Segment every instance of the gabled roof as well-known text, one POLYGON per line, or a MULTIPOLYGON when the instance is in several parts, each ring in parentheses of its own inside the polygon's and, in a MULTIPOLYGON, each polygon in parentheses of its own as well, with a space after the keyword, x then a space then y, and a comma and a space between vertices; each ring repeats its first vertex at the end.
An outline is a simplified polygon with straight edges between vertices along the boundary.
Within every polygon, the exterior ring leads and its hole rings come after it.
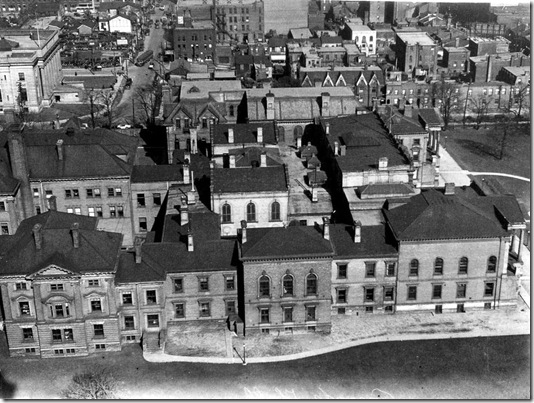
POLYGON ((350 225, 340 224, 330 225, 330 237, 335 253, 334 258, 339 259, 345 258, 390 257, 397 255, 397 250, 394 244, 393 240, 386 238, 386 225, 366 226, 361 226, 361 240, 357 243, 354 242, 354 228, 350 225))
POLYGON ((214 193, 239 193, 243 192, 247 193, 276 191, 279 192, 288 192, 288 185, 285 165, 280 165, 269 167, 241 168, 219 168, 213 170, 212 184, 214 193))
POLYGON ((422 120, 424 124, 428 124, 431 127, 439 126, 440 127, 444 125, 443 121, 438 111, 433 108, 420 108, 418 111, 419 116, 421 120, 422 120))
POLYGON ((265 152, 266 156, 266 160, 267 166, 272 166, 281 165, 280 154, 278 148, 252 147, 248 147, 244 148, 236 148, 228 150, 229 155, 235 155, 235 163, 236 167, 245 167, 260 166, 261 160, 261 154, 265 152))
POLYGON ((253 143, 257 143, 257 136, 258 128, 261 127, 263 131, 263 139, 262 143, 272 144, 276 144, 275 132, 273 123, 242 123, 238 124, 219 124, 214 126, 213 137, 213 144, 228 144, 228 129, 232 128, 234 132, 234 144, 253 143))
POLYGON ((307 226, 290 226, 283 228, 253 228, 247 229, 247 241, 241 247, 243 261, 252 260, 273 260, 297 258, 304 258, 311 259, 325 257, 329 257, 333 255, 333 250, 330 241, 324 239, 321 230, 315 227, 307 226))
POLYGON ((423 240, 484 238, 491 238, 509 235, 506 228, 508 224, 502 217, 506 214, 515 218, 512 220, 522 218, 517 202, 513 203, 511 199, 492 200, 492 198, 480 196, 466 198, 456 194, 452 195, 447 195, 437 190, 432 189, 415 196, 405 205, 389 210, 384 210, 384 214, 398 240, 404 241, 423 240), (501 201, 501 208, 507 212, 501 212, 498 206, 501 201))

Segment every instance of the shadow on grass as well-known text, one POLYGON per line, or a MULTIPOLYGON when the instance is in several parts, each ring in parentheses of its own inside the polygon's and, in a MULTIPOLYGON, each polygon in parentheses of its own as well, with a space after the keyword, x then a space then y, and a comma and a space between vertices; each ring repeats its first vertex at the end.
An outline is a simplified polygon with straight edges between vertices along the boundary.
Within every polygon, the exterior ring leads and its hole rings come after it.
POLYGON ((0 373, 0 398, 3 399, 8 399, 13 398, 15 394, 16 388, 15 384, 8 381, 4 378, 1 372, 0 373))
POLYGON ((466 139, 456 139, 458 145, 462 147, 476 155, 484 157, 486 156, 490 156, 498 160, 499 158, 499 150, 498 146, 494 146, 477 142, 472 140, 466 139))

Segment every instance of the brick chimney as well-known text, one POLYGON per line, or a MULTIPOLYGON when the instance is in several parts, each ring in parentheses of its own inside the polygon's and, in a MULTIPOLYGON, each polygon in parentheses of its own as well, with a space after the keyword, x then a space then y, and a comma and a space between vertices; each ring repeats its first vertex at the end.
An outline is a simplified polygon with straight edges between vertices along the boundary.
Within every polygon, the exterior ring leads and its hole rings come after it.
POLYGON ((184 225, 188 223, 189 223, 189 209, 187 206, 187 198, 186 196, 182 196, 181 201, 182 203, 180 207, 180 225, 184 225))
POLYGON ((58 156, 58 158, 61 162, 64 158, 63 147, 63 141, 62 139, 58 139, 56 143, 56 145, 58 156))
POLYGON ((233 144, 234 142, 234 129, 232 128, 228 128, 228 143, 233 144))
POLYGON ((267 167, 267 156, 265 151, 263 151, 260 155, 260 167, 267 167))
POLYGON ((183 180, 184 184, 190 184, 190 168, 189 164, 183 164, 183 180))
POLYGON ((455 184, 453 183, 445 183, 445 189, 444 194, 447 195, 454 195, 455 193, 455 184))
POLYGON ((57 200, 56 196, 53 196, 52 194, 52 196, 48 198, 48 202, 49 210, 52 211, 57 211, 57 200))
POLYGON ((455 46, 457 49, 460 45, 460 37, 457 37, 455 40, 455 46))
POLYGON ((341 145, 340 148, 340 154, 341 156, 345 156, 346 154, 346 145, 341 145))
POLYGON ((362 225, 360 221, 354 221, 353 224, 354 233, 354 237, 353 239, 354 243, 361 243, 361 227, 362 225))
POLYGON ((73 243, 73 247, 77 249, 78 248, 80 247, 80 240, 79 227, 79 223, 76 222, 71 225, 71 231, 73 243))
POLYGON ((188 232, 188 242, 187 249, 188 247, 188 252, 192 252, 194 251, 194 247, 193 236, 191 229, 189 229, 188 232))
POLYGON ((323 238, 327 240, 331 239, 330 238, 330 235, 329 220, 327 217, 323 217, 323 238))
POLYGON ((336 141, 334 143, 334 154, 335 156, 339 155, 339 143, 340 142, 336 141))
POLYGON ((229 156, 229 168, 235 168, 236 166, 235 155, 231 154, 229 156))
POLYGON ((314 203, 318 202, 318 190, 316 186, 314 184, 312 187, 312 203, 314 203))
POLYGON ((275 119, 275 96, 269 91, 269 92, 266 96, 266 119, 273 120, 275 119))
POLYGON ((327 122, 325 124, 325 134, 328 135, 330 134, 330 124, 331 123, 327 122))
POLYGON ((241 223, 241 240, 242 244, 246 243, 247 241, 247 222, 244 220, 242 220, 241 223))
POLYGON ((388 164, 388 158, 386 157, 380 157, 378 163, 379 170, 387 170, 388 164))
POLYGON ((145 238, 138 236, 139 237, 135 237, 134 244, 134 249, 135 263, 137 264, 141 264, 142 258, 142 247, 145 242, 145 238))
POLYGON ((257 143, 263 143, 263 127, 258 127, 257 130, 257 143))
POLYGON ((197 154, 198 152, 198 145, 197 147, 198 140, 197 129, 192 129, 194 128, 190 129, 190 150, 192 154, 197 154))
POLYGON ((42 246, 42 231, 41 233, 42 225, 40 224, 35 224, 32 229, 35 243, 35 246, 37 250, 41 250, 42 246))

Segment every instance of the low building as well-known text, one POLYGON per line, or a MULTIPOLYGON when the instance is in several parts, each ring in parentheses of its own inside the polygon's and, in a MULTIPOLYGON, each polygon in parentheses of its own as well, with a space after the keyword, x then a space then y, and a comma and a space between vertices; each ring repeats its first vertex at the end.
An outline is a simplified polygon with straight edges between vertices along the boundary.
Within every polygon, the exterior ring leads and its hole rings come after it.
POLYGON ((354 42, 365 55, 376 55, 376 33, 370 28, 366 25, 356 23, 352 22, 347 22, 344 29, 341 32, 343 39, 349 40, 354 42))
POLYGON ((173 31, 174 55, 175 59, 184 58, 190 61, 197 60, 201 61, 214 60, 215 51, 216 35, 215 26, 213 21, 190 21, 183 25, 177 25, 173 31))

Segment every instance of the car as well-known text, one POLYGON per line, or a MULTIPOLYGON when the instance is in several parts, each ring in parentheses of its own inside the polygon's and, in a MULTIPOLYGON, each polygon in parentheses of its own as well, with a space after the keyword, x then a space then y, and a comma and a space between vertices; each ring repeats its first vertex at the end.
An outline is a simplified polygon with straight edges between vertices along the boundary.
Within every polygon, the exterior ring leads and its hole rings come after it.
POLYGON ((149 69, 153 69, 154 68, 154 64, 152 63, 151 62, 148 66, 149 69))
POLYGON ((130 124, 127 124, 123 123, 125 124, 120 124, 116 126, 119 129, 128 129, 132 127, 130 124))

